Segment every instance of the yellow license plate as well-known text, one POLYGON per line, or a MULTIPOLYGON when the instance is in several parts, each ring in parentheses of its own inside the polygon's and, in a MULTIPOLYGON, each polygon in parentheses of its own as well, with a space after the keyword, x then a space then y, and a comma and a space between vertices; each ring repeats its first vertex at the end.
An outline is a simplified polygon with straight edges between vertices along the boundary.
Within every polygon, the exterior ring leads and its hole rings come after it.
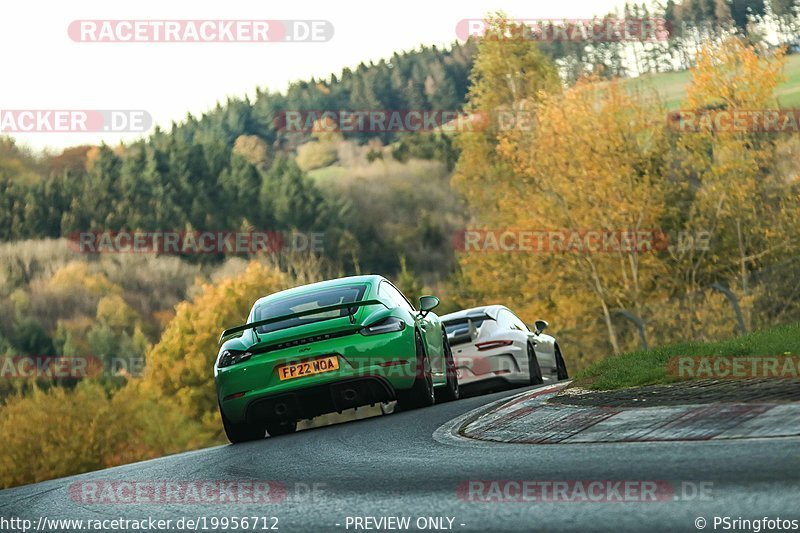
POLYGON ((304 362, 288 364, 278 367, 279 379, 282 381, 312 375, 337 370, 339 367, 339 361, 337 356, 328 356, 304 362))

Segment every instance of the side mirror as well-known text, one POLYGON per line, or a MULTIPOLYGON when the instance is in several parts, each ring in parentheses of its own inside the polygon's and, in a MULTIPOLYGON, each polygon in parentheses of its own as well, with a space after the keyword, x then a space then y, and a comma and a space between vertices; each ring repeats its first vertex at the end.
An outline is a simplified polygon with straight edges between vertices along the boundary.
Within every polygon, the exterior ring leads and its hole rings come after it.
POLYGON ((539 319, 534 322, 534 332, 535 334, 539 334, 549 327, 549 323, 547 321, 539 319))
POLYGON ((428 295, 420 297, 419 302, 420 315, 424 317, 428 313, 439 305, 440 301, 437 297, 428 295))

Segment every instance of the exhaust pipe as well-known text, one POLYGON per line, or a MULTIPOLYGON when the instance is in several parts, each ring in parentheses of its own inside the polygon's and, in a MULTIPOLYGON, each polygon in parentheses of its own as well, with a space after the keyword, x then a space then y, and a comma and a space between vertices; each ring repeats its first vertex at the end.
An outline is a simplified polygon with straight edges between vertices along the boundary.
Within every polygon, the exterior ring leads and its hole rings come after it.
POLYGON ((354 389, 350 388, 343 391, 343 397, 347 402, 353 401, 358 397, 358 393, 354 389))

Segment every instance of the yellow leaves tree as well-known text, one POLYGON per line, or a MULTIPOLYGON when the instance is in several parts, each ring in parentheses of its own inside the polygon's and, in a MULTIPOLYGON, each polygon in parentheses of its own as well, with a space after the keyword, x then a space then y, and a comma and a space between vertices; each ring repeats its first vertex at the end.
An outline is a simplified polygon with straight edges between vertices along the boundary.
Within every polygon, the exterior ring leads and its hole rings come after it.
POLYGON ((262 168, 266 167, 269 160, 269 149, 267 143, 261 138, 255 135, 241 135, 234 141, 233 152, 243 157, 252 164, 262 168))
POLYGON ((170 399, 154 396, 143 390, 134 382, 112 396, 98 383, 83 381, 72 390, 54 386, 46 391, 34 389, 30 395, 9 397, 0 413, 0 430, 3 436, 3 453, 0 457, 0 487, 7 487, 50 479, 152 458, 197 447, 207 443, 209 437, 196 421, 186 418, 170 399))
MULTIPOLYGON (((666 127, 666 111, 657 99, 617 83, 585 78, 566 90, 548 89, 545 83, 535 94, 513 90, 541 82, 541 69, 514 68, 524 83, 508 83, 503 68, 521 56, 498 52, 501 42, 482 42, 475 68, 471 105, 478 110, 486 101, 517 112, 527 110, 532 116, 510 128, 460 135, 462 153, 453 182, 466 198, 480 228, 556 231, 577 234, 590 230, 655 232, 654 243, 669 244, 668 250, 654 252, 640 249, 608 250, 599 253, 547 251, 536 253, 460 253, 457 281, 463 305, 508 302, 529 322, 539 316, 554 320, 559 336, 583 347, 589 361, 609 349, 616 352, 639 346, 634 322, 644 322, 647 336, 659 343, 689 338, 717 338, 735 333, 739 319, 726 286, 733 290, 746 323, 752 327, 755 307, 772 292, 753 276, 798 255, 798 181, 780 175, 776 135, 710 130, 679 134, 666 127), (699 246, 698 235, 711 235, 706 247, 699 246)), ((708 45, 698 56, 685 106, 701 110, 774 108, 773 90, 781 78, 782 55, 767 53, 734 38, 708 45)))
MULTIPOLYGON (((479 225, 494 230, 564 231, 567 235, 597 230, 619 235, 624 232, 652 232, 659 229, 665 190, 659 179, 667 146, 662 129, 653 127, 663 115, 657 102, 629 94, 616 83, 602 84, 590 78, 569 89, 561 89, 554 67, 546 62, 530 40, 482 39, 472 75, 474 85, 470 93, 471 108, 496 110, 495 116, 510 117, 484 132, 463 134, 458 139, 462 152, 453 182, 467 199, 479 225)), ((471 303, 509 302, 529 322, 544 316, 557 323, 559 332, 571 331, 592 350, 604 338, 615 353, 622 348, 614 314, 624 310, 643 317, 647 297, 663 267, 653 253, 638 253, 636 249, 595 253, 545 251, 538 253, 464 253, 459 258, 462 292, 471 303), (606 332, 597 329, 601 322, 606 332)), ((502 35, 516 30, 501 18, 493 20, 490 32, 502 35)))
POLYGON ((72 261, 54 273, 48 282, 49 289, 55 293, 62 292, 75 292, 79 290, 86 294, 99 297, 108 294, 115 294, 120 292, 120 288, 113 284, 104 274, 91 271, 88 263, 81 261, 72 261))
MULTIPOLYGON (((500 206, 506 224, 544 230, 562 230, 569 236, 583 235, 588 231, 607 232, 611 240, 596 252, 579 249, 565 253, 550 249, 527 263, 535 275, 526 286, 536 288, 535 279, 554 279, 553 287, 560 288, 555 308, 556 316, 569 320, 558 308, 563 307, 576 317, 602 316, 612 351, 619 352, 621 347, 614 314, 631 313, 640 318, 648 316, 647 302, 657 285, 657 278, 664 274, 664 267, 655 252, 659 246, 666 191, 661 174, 668 148, 663 129, 653 126, 663 114, 657 101, 629 92, 616 82, 604 84, 590 78, 559 94, 546 94, 536 108, 537 128, 510 130, 501 139, 497 152, 512 162, 519 185, 503 196, 500 206), (630 245, 622 241, 632 235, 636 241, 630 245)), ((535 299, 546 297, 534 288, 531 295, 535 299)))
POLYGON ((144 384, 164 397, 174 397, 185 415, 216 431, 220 428, 218 417, 212 367, 218 351, 219 334, 226 328, 243 323, 252 305, 259 297, 287 288, 291 279, 277 268, 253 261, 242 274, 219 281, 214 284, 203 283, 192 300, 180 303, 177 307, 175 316, 165 330, 160 341, 147 353, 144 384))
POLYGON ((730 37, 720 43, 709 43, 700 49, 697 55, 695 67, 691 69, 691 81, 687 89, 686 103, 690 109, 703 109, 721 104, 730 109, 751 110, 762 109, 775 103, 774 90, 783 79, 783 70, 786 60, 783 51, 768 52, 760 50, 738 37, 730 37))
MULTIPOLYGON (((175 317, 166 329, 160 342, 148 351, 145 375, 142 379, 129 379, 121 388, 109 390, 101 381, 85 380, 72 389, 55 386, 45 391, 35 388, 28 396, 16 395, 8 398, 0 413, 0 432, 3 436, 4 453, 0 458, 0 486, 5 487, 79 473, 161 456, 207 445, 219 441, 220 431, 213 381, 212 365, 217 353, 217 340, 222 330, 245 320, 251 305, 258 297, 286 288, 292 278, 313 281, 312 267, 301 262, 296 264, 291 277, 273 266, 252 262, 245 270, 211 284, 201 284, 194 299, 177 305, 175 317), (29 465, 22 470, 20 464, 29 465)), ((97 310, 97 323, 104 327, 129 331, 136 319, 135 314, 114 292, 100 300, 97 310)), ((84 321, 62 325, 65 338, 76 331, 82 335, 91 322, 84 321)))
MULTIPOLYGON (((682 197, 689 204, 687 209, 675 209, 672 215, 688 234, 710 232, 712 247, 707 250, 686 249, 673 257, 676 279, 686 286, 688 311, 696 314, 695 306, 705 301, 711 283, 728 285, 739 298, 747 329, 754 327, 752 310, 761 290, 751 280, 752 274, 774 261, 796 255, 798 243, 797 219, 798 211, 796 184, 788 183, 776 171, 779 160, 777 134, 708 127, 700 131, 679 134, 676 143, 676 157, 679 181, 686 184, 682 197)), ((725 112, 771 110, 778 107, 773 92, 781 81, 785 59, 782 52, 760 50, 738 38, 730 38, 722 42, 708 44, 699 53, 687 91, 686 108, 696 111, 725 112)), ((702 321, 693 324, 702 330, 702 321)))
POLYGON ((556 68, 541 52, 534 41, 525 38, 525 26, 509 22, 502 14, 486 20, 486 32, 478 46, 478 51, 470 78, 471 83, 468 95, 468 112, 481 117, 479 131, 465 132, 458 136, 456 143, 461 152, 453 177, 453 184, 468 198, 473 212, 479 217, 497 215, 497 206, 494 191, 513 185, 514 175, 507 161, 496 154, 498 138, 506 124, 528 116, 531 109, 545 92, 556 92, 561 88, 556 68))
POLYGON ((0 482, 5 487, 103 468, 103 445, 99 436, 94 430, 108 415, 109 402, 101 386, 87 383, 80 385, 72 392, 57 386, 44 393, 36 388, 29 397, 16 396, 8 399, 0 414, 0 431, 2 431, 4 452, 0 458, 0 482))
POLYGON ((135 310, 133 310, 121 296, 117 294, 110 294, 100 299, 97 306, 96 317, 97 321, 113 328, 131 333, 139 321, 139 317, 135 310))

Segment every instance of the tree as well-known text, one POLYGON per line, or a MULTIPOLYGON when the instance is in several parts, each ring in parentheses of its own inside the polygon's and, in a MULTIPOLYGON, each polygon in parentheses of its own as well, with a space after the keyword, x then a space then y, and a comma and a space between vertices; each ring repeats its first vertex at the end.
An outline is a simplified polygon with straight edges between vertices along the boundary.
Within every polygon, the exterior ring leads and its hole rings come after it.
POLYGON ((780 36, 783 42, 791 41, 795 37, 794 33, 800 12, 800 3, 796 0, 770 0, 770 6, 772 13, 777 20, 778 28, 780 36))
POLYGON ((502 126, 500 120, 511 120, 527 118, 544 93, 559 90, 559 79, 555 67, 539 50, 535 42, 525 38, 526 28, 510 23, 500 15, 487 21, 486 36, 480 40, 477 55, 470 78, 468 112, 489 118, 488 127, 482 131, 461 133, 455 143, 461 154, 453 176, 453 185, 468 198, 471 206, 479 217, 490 216, 497 210, 496 197, 486 192, 505 188, 513 177, 507 161, 497 157, 496 149, 502 126))
POLYGON ((262 177, 258 167, 246 156, 240 155, 234 151, 231 155, 230 165, 220 173, 219 181, 224 197, 223 205, 230 206, 226 213, 228 220, 225 227, 236 227, 241 224, 243 219, 252 220, 262 220, 269 217, 272 213, 263 211, 259 199, 262 177))
POLYGON ((397 286, 406 297, 412 302, 417 302, 423 294, 423 289, 416 275, 407 268, 406 260, 405 256, 400 256, 400 272, 397 279, 397 286))
POLYGON ((745 36, 750 32, 748 26, 751 20, 757 19, 763 17, 766 13, 766 7, 765 0, 729 0, 731 15, 736 26, 745 36))
POLYGON ((554 287, 562 287, 553 311, 563 320, 561 308, 577 316, 600 316, 605 324, 609 343, 616 354, 622 348, 614 317, 615 311, 629 311, 640 317, 646 316, 648 298, 657 287, 656 279, 664 273, 663 265, 655 253, 666 188, 660 173, 668 148, 662 130, 651 127, 660 115, 659 106, 646 98, 632 96, 615 81, 603 88, 587 79, 560 95, 547 95, 539 104, 536 112, 539 126, 531 131, 512 131, 501 140, 498 152, 512 162, 517 186, 500 200, 501 215, 494 227, 518 227, 562 232, 574 239, 590 230, 613 236, 609 247, 596 251, 581 249, 559 254, 559 249, 545 249, 540 257, 506 257, 523 276, 522 286, 533 287, 520 304, 527 311, 538 300, 546 300, 554 287), (622 239, 631 234, 643 243, 630 245, 622 244, 622 239))
POLYGON ((234 153, 243 157, 254 166, 261 168, 265 167, 268 163, 269 153, 267 144, 263 139, 255 135, 240 135, 236 140, 233 146, 234 153))
POLYGON ((286 157, 278 157, 263 178, 260 192, 261 206, 268 206, 279 229, 283 230, 292 229, 308 230, 326 227, 324 199, 315 186, 294 161, 286 157))
MULTIPOLYGON (((751 131, 719 130, 708 128, 695 133, 680 135, 677 140, 675 160, 680 162, 678 180, 691 185, 685 190, 691 206, 671 215, 681 221, 684 233, 710 232, 714 248, 706 251, 687 251, 675 257, 679 278, 689 293, 698 293, 716 282, 731 288, 740 298, 748 329, 754 327, 752 311, 760 289, 751 282, 753 274, 773 262, 797 253, 798 233, 792 218, 798 216, 795 187, 775 171, 779 159, 775 135, 751 131)), ((714 109, 726 111, 769 109, 775 107, 774 90, 782 79, 782 70, 785 60, 781 52, 772 55, 764 54, 740 38, 729 38, 719 44, 709 44, 700 50, 687 92, 686 108, 695 110, 714 109)))
POLYGON ((146 355, 146 365, 143 386, 152 390, 160 397, 174 398, 184 414, 192 420, 201 421, 209 430, 219 432, 221 426, 219 422, 211 368, 218 352, 218 337, 224 329, 244 322, 252 305, 257 298, 289 287, 289 278, 277 269, 253 261, 243 274, 223 280, 216 284, 202 284, 195 299, 177 305, 175 316, 165 330, 160 340, 146 355))
POLYGON ((0 412, 0 430, 4 436, 4 453, 0 459, 0 486, 7 487, 51 479, 153 458, 206 445, 212 442, 197 421, 184 417, 169 398, 155 397, 133 382, 111 397, 101 385, 91 381, 83 381, 73 391, 55 386, 46 391, 35 389, 28 397, 14 396, 8 399, 0 412))

